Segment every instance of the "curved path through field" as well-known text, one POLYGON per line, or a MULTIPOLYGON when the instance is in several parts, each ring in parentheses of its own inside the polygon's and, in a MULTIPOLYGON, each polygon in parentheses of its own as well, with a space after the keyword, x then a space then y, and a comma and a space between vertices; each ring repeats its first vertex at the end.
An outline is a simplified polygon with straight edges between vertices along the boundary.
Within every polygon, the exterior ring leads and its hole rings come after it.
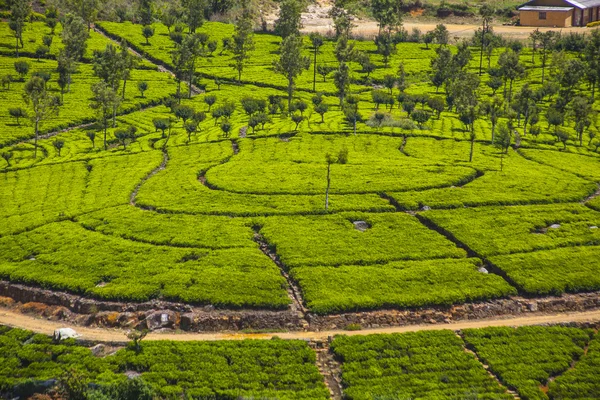
MULTIPOLYGON (((201 341, 256 339, 269 339, 274 336, 284 339, 315 340, 322 339, 339 334, 350 335, 365 335, 379 333, 398 333, 444 329, 461 330, 465 329, 504 326, 518 326, 567 323, 589 323, 600 322, 600 309, 595 311, 530 315, 521 317, 469 320, 446 324, 437 324, 415 325, 353 331, 336 330, 315 332, 288 332, 259 334, 241 333, 190 333, 186 332, 150 333, 145 340, 201 341)), ((0 325, 24 329, 43 334, 52 335, 55 329, 71 327, 81 335, 81 339, 96 342, 124 343, 128 341, 125 335, 126 331, 118 329, 98 328, 92 328, 72 325, 63 321, 51 321, 26 315, 6 309, 0 309, 0 325)))

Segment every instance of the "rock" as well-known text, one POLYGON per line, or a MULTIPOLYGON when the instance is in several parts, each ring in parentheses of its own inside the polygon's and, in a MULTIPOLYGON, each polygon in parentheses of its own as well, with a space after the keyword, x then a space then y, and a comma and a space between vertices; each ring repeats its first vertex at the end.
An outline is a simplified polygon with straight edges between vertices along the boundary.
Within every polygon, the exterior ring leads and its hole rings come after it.
POLYGON ((590 229, 594 230, 592 229, 598 229, 598 226, 590 226, 590 229))
POLYGON ((133 379, 137 378, 141 376, 141 373, 134 371, 127 371, 123 374, 129 379, 133 379))
POLYGON ((103 344, 98 344, 94 346, 90 349, 90 350, 94 356, 98 357, 99 356, 103 354, 106 350, 106 346, 103 344))
POLYGON ((549 228, 554 229, 558 229, 562 226, 559 224, 553 224, 549 226, 549 228))
POLYGON ((431 210, 431 207, 427 206, 423 206, 421 210, 423 211, 427 211, 431 210))
POLYGON ((70 328, 61 328, 54 331, 53 338, 55 340, 62 340, 72 338, 79 338, 80 336, 74 329, 70 328))
POLYGON ((489 273, 487 269, 484 267, 480 267, 478 270, 478 272, 482 273, 487 274, 489 273))
POLYGON ((529 311, 534 312, 538 311, 538 304, 536 302, 532 302, 527 304, 527 309, 528 307, 529 311))
POLYGON ((162 328, 172 328, 176 323, 178 319, 177 313, 173 311, 169 310, 163 310, 161 311, 152 311, 146 315, 146 325, 149 330, 154 330, 162 328))
POLYGON ((356 229, 362 232, 364 232, 370 228, 369 224, 367 222, 363 221, 355 221, 353 222, 355 229, 356 229))

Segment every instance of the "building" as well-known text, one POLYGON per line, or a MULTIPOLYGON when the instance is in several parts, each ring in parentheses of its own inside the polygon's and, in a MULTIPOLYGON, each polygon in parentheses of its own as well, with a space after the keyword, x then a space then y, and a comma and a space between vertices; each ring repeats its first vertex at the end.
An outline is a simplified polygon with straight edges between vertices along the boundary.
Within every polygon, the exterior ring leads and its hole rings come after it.
POLYGON ((521 25, 526 26, 553 27, 557 27, 586 26, 588 23, 600 20, 600 0, 532 0, 519 8, 521 25))

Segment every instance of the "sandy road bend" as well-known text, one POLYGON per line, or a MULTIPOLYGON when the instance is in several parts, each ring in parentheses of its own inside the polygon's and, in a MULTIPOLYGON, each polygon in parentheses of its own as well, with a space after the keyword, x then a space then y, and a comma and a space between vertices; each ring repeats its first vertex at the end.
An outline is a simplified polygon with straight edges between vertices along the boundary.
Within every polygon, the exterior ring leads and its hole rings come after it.
MULTIPOLYGON (((298 339, 302 340, 313 339, 323 339, 337 334, 354 335, 365 335, 377 333, 399 333, 420 331, 449 329, 456 330, 501 326, 518 326, 575 322, 577 323, 600 322, 600 310, 593 311, 535 315, 512 318, 486 319, 461 321, 447 324, 412 325, 408 326, 350 331, 336 330, 316 332, 292 332, 261 334, 223 333, 152 333, 147 336, 147 340, 202 341, 234 340, 251 339, 269 339, 273 336, 277 336, 283 339, 298 339)), ((55 329, 69 327, 73 328, 81 335, 81 339, 100 342, 126 342, 125 330, 92 328, 73 325, 62 321, 51 321, 26 315, 6 309, 0 309, 0 325, 4 325, 33 331, 39 333, 51 335, 55 329)))

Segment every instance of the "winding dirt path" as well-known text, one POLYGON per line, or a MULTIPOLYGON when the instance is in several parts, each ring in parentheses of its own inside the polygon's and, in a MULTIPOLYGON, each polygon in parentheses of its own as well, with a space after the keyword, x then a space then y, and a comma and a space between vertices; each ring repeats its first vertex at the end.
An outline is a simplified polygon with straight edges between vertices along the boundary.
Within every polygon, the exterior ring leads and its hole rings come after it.
MULTIPOLYGON (((269 339, 274 336, 289 340, 295 339, 302 340, 322 340, 338 334, 351 335, 365 335, 379 333, 400 333, 444 329, 459 330, 475 328, 506 326, 519 326, 566 323, 595 323, 600 322, 600 310, 566 313, 529 315, 525 317, 521 317, 494 319, 483 319, 444 324, 415 325, 353 331, 336 330, 316 332, 291 332, 260 334, 234 333, 176 333, 172 332, 164 333, 152 333, 147 336, 147 340, 200 341, 235 340, 252 339, 269 339)), ((4 325, 33 331, 40 334, 52 335, 55 329, 70 327, 74 329, 81 335, 81 339, 98 342, 124 343, 128 341, 125 336, 126 331, 118 329, 107 329, 83 327, 69 324, 64 322, 51 321, 26 315, 3 308, 0 311, 0 325, 4 325)))

